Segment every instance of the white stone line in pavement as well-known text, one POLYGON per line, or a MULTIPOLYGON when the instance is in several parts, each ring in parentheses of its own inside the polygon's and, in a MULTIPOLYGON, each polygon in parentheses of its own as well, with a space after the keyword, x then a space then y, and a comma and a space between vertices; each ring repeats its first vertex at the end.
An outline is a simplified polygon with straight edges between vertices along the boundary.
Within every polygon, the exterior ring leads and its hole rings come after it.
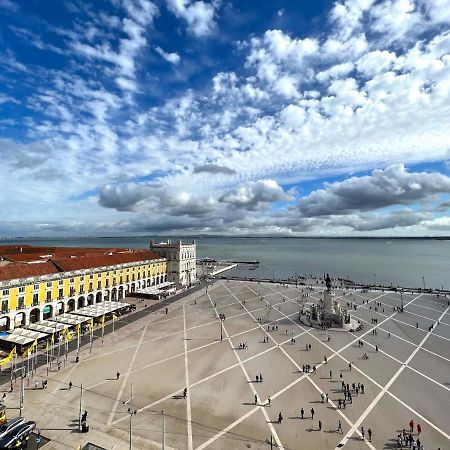
MULTIPOLYGON (((405 313, 417 316, 431 321, 431 322, 435 322, 436 319, 421 315, 422 314, 415 313, 405 308, 405 313)), ((418 304, 414 304, 414 306, 415 306, 428 309, 440 314, 442 313, 442 309, 438 310, 420 305, 418 304)), ((385 293, 386 298, 388 298, 395 301, 400 302, 400 300, 390 296, 388 293, 385 293)), ((390 308, 393 306, 382 302, 379 302, 384 306, 390 308)), ((445 322, 444 323, 441 319, 441 324, 445 325, 450 327, 450 325, 445 322)), ((367 300, 368 298, 362 295, 358 294, 361 297, 367 300)), ((371 310, 375 312, 373 313, 378 313, 383 314, 378 311, 371 310)), ((364 305, 360 305, 359 307, 364 307, 364 305)), ((445 305, 438 303, 441 304, 445 309, 445 305)), ((426 331, 428 330, 424 330, 422 331, 426 331)), ((414 328, 414 325, 410 325, 413 326, 414 328)))
MULTIPOLYGON (((384 395, 401 374, 405 368, 414 357, 432 333, 432 330, 430 330, 414 350, 409 357, 391 378, 385 386, 361 415, 354 425, 346 434, 340 443, 341 447, 346 444, 349 439, 358 428, 363 421, 378 403, 384 395)), ((441 433, 445 435, 449 440, 450 437, 441 429, 441 433)), ((448 306, 441 317, 450 309, 448 306)))
MULTIPOLYGON (((191 388, 196 386, 224 373, 238 366, 240 364, 236 363, 197 381, 191 384, 191 388)), ((179 393, 179 389, 168 395, 138 409, 137 412, 140 413, 170 398, 179 393)), ((260 356, 277 348, 277 346, 273 346, 258 353, 246 359, 242 360, 243 364, 260 356)), ((234 334, 236 335, 229 336, 230 339, 254 330, 259 327, 255 327, 238 333, 234 334)), ((195 349, 189 350, 188 354, 189 353, 217 343, 217 341, 209 343, 195 349)), ((125 417, 114 420, 112 424, 114 425, 126 419, 125 417)), ((303 332, 294 336, 294 338, 300 337, 307 332, 303 330, 303 332)), ((151 364, 151 365, 155 365, 166 360, 162 360, 151 364)), ((282 345, 289 342, 290 338, 280 344, 282 345)), ((175 357, 170 357, 166 359, 169 360, 175 357)), ((185 353, 180 354, 175 356, 181 356, 185 353)), ((274 323, 277 321, 272 321, 270 323, 274 323)), ((291 315, 297 314, 296 312, 291 315)))
MULTIPOLYGON (((407 343, 415 347, 417 344, 414 343, 400 336, 393 332, 388 331, 383 328, 379 327, 379 331, 380 330, 386 333, 390 333, 392 338, 393 337, 394 337, 407 343)), ((442 355, 441 355, 426 348, 422 348, 421 350, 431 354, 444 360, 448 362, 450 362, 450 358, 447 358, 442 355)), ((357 319, 370 325, 371 325, 368 321, 359 317, 357 319)))
MULTIPOLYGON (((172 356, 146 365, 138 368, 132 371, 132 373, 135 373, 155 365, 166 362, 177 357, 181 356, 185 353, 183 352, 172 356)), ((215 341, 187 351, 190 353, 204 348, 209 346, 219 344, 215 341)), ((86 387, 86 389, 91 389, 99 386, 108 382, 108 380, 103 380, 93 384, 86 387)), ((238 333, 230 337, 236 337, 243 334, 253 331, 260 327, 256 326, 243 331, 238 333)), ((230 316, 229 319, 237 317, 248 314, 244 312, 234 316, 230 316)), ((204 325, 199 325, 186 329, 189 331, 200 327, 204 325)), ((181 329, 180 331, 163 336, 165 337, 169 336, 183 332, 181 329)), ((144 341, 143 344, 145 344, 159 339, 160 338, 155 338, 148 341, 144 341)), ((268 324, 276 323, 281 318, 274 320, 267 323, 268 324)), ((257 311, 261 310, 266 308, 261 308, 254 310, 257 311)), ((213 324, 216 322, 210 322, 208 324, 213 324)), ((290 315, 294 315, 298 313, 293 313, 290 315)), ((103 356, 102 354, 97 356, 103 356)))
MULTIPOLYGON (((409 410, 424 422, 448 439, 450 438, 445 432, 436 425, 422 415, 395 395, 388 390, 385 392, 403 406, 409 410)), ((383 386, 370 377, 370 376, 355 365, 353 367, 378 387, 383 390, 383 386)), ((311 336, 317 340, 321 343, 331 351, 334 350, 326 344, 322 342, 315 336, 311 334, 311 336)), ((419 295, 406 304, 406 306, 413 303, 416 299, 420 298, 422 294, 419 295)), ((349 364, 349 361, 341 355, 339 353, 339 357, 349 364)), ((358 338, 362 340, 362 339, 367 333, 366 333, 358 338)), ((407 365, 408 369, 415 370, 414 369, 407 365)), ((448 311, 443 311, 444 316, 448 311)), ((378 325, 371 328, 378 328, 378 325)), ((416 344, 411 344, 415 347, 416 347, 416 344)), ((385 319, 380 325, 386 321, 385 319)), ((358 435, 360 430, 357 430, 358 435)), ((450 307, 446 309, 450 309, 450 307)), ((289 320, 293 320, 289 318, 289 320)))
MULTIPOLYGON (((258 408, 255 408, 244 415, 237 419, 231 424, 211 438, 201 446, 200 446, 195 450, 201 450, 215 441, 228 432, 243 421, 248 417, 254 413, 258 408)), ((275 399, 294 386, 306 378, 307 374, 304 374, 271 396, 272 399, 275 399)), ((332 350, 334 352, 327 359, 330 360, 337 355, 342 351, 357 341, 357 339, 353 340, 355 341, 349 343, 348 345, 341 349, 336 351, 332 350)), ((363 336, 369 333, 370 329, 362 335, 363 336)), ((308 331, 301 334, 310 333, 308 331)), ((283 343, 279 344, 283 346, 283 343)))
MULTIPOLYGON (((121 352, 125 350, 134 348, 136 346, 133 344, 128 345, 119 349, 113 350, 109 352, 102 352, 101 354, 92 356, 84 359, 79 364, 96 359, 100 357, 108 356, 115 353, 121 352)), ((144 341, 143 344, 145 344, 166 338, 178 334, 183 333, 183 330, 179 330, 174 332, 144 341)), ((187 328, 187 331, 189 331, 206 326, 214 324, 217 321, 212 321, 206 323, 187 328)), ((235 315, 227 317, 230 319, 246 315, 246 313, 240 313, 235 315)), ((202 312, 206 312, 209 310, 202 310, 195 313, 196 314, 202 312)), ((262 310, 266 308, 260 308, 253 310, 256 311, 262 310)), ((132 332, 134 333, 141 330, 140 328, 132 332)), ((151 322, 146 325, 151 325, 155 322, 151 322)), ((233 302, 234 305, 238 302, 233 302)))
MULTIPOLYGON (((256 390, 240 357, 230 338, 225 326, 222 324, 223 330, 230 345, 238 362, 241 369, 253 393, 253 395, 257 396, 256 390)), ((259 404, 259 408, 263 414, 266 420, 268 426, 274 438, 279 449, 285 449, 268 415, 266 410, 259 404)), ((216 308, 209 295, 207 294, 209 299, 215 310, 217 315, 216 308)), ((226 287, 228 291, 232 292, 227 287, 226 287)), ((237 298, 233 293, 233 295, 237 300, 237 298)))
MULTIPOLYGON (((416 327, 416 326, 403 321, 399 319, 393 318, 392 321, 397 322, 410 327, 414 329, 419 330, 425 333, 428 333, 428 330, 423 329, 420 327, 416 327)), ((434 333, 433 336, 447 341, 450 341, 450 339, 440 335, 434 333)), ((439 319, 437 321, 421 316, 421 317, 425 318, 431 322, 434 323, 440 322, 442 315, 441 315, 439 319)), ((384 317, 388 317, 387 315, 378 311, 376 312, 372 310, 375 314, 378 314, 384 317)), ((365 309, 370 310, 370 309, 362 305, 357 309, 361 308, 365 309)), ((435 326, 431 331, 432 333, 435 329, 435 326)), ((408 313, 407 311, 404 312, 408 313)))
MULTIPOLYGON (((409 365, 408 364, 407 368, 434 383, 444 389, 450 392, 450 388, 447 387, 434 379, 414 368, 409 365)), ((384 355, 402 365, 404 362, 402 361, 378 347, 378 352, 384 355)), ((362 338, 362 342, 373 348, 377 347, 371 343, 370 342, 363 339, 362 338)), ((349 333, 352 335, 356 337, 358 336, 353 333, 349 333)))
POLYGON ((119 402, 125 388, 135 360, 138 352, 141 346, 145 333, 147 329, 147 324, 143 330, 139 341, 134 352, 127 371, 123 379, 122 384, 118 393, 115 400, 114 405, 109 416, 106 426, 110 428, 114 416, 119 402))
MULTIPOLYGON (((336 406, 332 400, 329 400, 329 403, 334 407, 336 412, 352 427, 353 423, 340 409, 336 408, 336 406)), ((302 370, 295 360, 289 355, 283 347, 279 346, 279 347, 282 352, 290 361, 297 369, 300 373, 302 370)), ((316 383, 307 374, 306 378, 320 394, 325 394, 316 383)), ((262 326, 261 328, 263 332, 273 341, 276 343, 275 339, 273 338, 271 334, 266 331, 262 326)), ((370 443, 366 441, 367 445, 373 450, 376 450, 370 443)), ((325 364, 323 362, 316 365, 317 369, 318 368, 325 364)), ((248 314, 254 319, 251 313, 247 310, 248 314)), ((300 325, 293 321, 296 326, 300 325)), ((280 312, 287 318, 287 316, 280 312)), ((243 304, 244 309, 246 309, 243 304)))
POLYGON ((183 303, 183 322, 184 344, 184 351, 185 373, 185 381, 187 392, 186 400, 187 416, 187 423, 188 445, 188 450, 193 450, 192 429, 192 414, 190 396, 189 370, 188 357, 187 341, 186 322, 185 310, 185 306, 183 303))

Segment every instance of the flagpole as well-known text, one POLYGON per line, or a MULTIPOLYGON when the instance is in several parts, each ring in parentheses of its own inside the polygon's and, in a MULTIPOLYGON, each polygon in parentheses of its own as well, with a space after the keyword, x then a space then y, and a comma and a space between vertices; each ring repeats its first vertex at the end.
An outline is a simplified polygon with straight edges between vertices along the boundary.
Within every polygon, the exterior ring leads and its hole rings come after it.
POLYGON ((91 319, 90 328, 90 353, 92 353, 92 347, 93 331, 93 318, 91 319))
POLYGON ((77 333, 77 360, 79 360, 80 342, 80 330, 81 326, 79 323, 76 327, 77 333))
POLYGON ((47 364, 46 365, 47 375, 48 377, 49 369, 49 345, 47 340, 46 347, 46 360, 47 364))

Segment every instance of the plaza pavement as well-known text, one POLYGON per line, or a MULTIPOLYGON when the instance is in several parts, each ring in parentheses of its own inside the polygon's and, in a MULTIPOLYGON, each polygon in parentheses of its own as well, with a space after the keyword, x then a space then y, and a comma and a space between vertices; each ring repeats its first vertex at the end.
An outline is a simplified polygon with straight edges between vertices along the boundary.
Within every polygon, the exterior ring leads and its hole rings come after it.
MULTIPOLYGON (((341 447, 352 449, 396 449, 396 436, 413 419, 422 426, 421 440, 427 449, 450 449, 450 422, 448 418, 450 403, 450 314, 447 299, 428 294, 403 295, 405 311, 399 314, 400 295, 392 292, 334 291, 344 305, 348 302, 359 306, 351 313, 365 325, 361 332, 329 331, 330 342, 324 331, 305 327, 297 321, 301 302, 320 300, 322 286, 311 289, 266 283, 230 281, 217 283, 171 304, 167 316, 163 309, 133 321, 105 337, 103 344, 97 339, 90 354, 88 345, 81 349, 79 364, 74 364, 75 354, 70 354, 64 370, 51 372, 47 379, 45 367, 40 367, 25 392, 24 417, 36 421, 41 433, 51 439, 44 449, 76 448, 88 442, 110 449, 128 449, 130 415, 127 408, 137 412, 132 417, 132 441, 134 449, 161 449, 163 414, 164 410, 166 449, 268 449, 271 436, 275 445, 285 449, 332 449, 341 447), (338 399, 342 399, 341 376, 346 383, 363 383, 366 390, 343 409, 337 409, 338 399), (82 408, 88 412, 89 434, 78 433, 78 419, 81 383, 83 387, 82 408), (360 426, 373 431, 372 442, 362 441, 360 426), (34 389, 34 380, 48 379, 48 390, 34 389), (316 373, 303 373, 301 367, 306 364, 316 367, 316 373), (219 314, 225 314, 221 342, 219 314), (321 402, 321 393, 329 394, 329 402, 321 402), (263 382, 255 382, 255 375, 263 375, 263 382), (247 350, 238 349, 239 343, 248 344, 247 350), (336 432, 339 419, 344 432, 336 432), (305 419, 299 418, 302 406, 305 411, 305 419), (361 359, 364 352, 368 352, 369 360, 361 359), (277 424, 280 411, 285 419, 277 424), (364 342, 364 348, 358 347, 358 339, 364 342), (322 431, 318 430, 318 419, 322 421, 322 431), (187 398, 181 395, 186 386, 187 398), (316 411, 311 420, 311 408, 316 411)), ((18 386, 7 398, 8 417, 17 415, 18 386)), ((3 391, 9 391, 9 385, 3 385, 3 391)))

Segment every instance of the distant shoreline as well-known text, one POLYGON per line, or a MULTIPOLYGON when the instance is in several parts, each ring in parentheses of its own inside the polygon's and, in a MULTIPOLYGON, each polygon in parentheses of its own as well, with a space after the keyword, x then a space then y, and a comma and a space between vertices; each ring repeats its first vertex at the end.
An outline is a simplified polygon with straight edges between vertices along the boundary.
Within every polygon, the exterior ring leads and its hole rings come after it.
POLYGON ((25 237, 21 236, 9 237, 0 237, 0 241, 12 241, 19 240, 23 241, 30 240, 42 240, 61 241, 73 239, 146 239, 158 238, 181 239, 187 240, 190 239, 228 238, 226 239, 299 239, 306 240, 310 239, 325 240, 383 240, 387 241, 392 240, 450 240, 450 236, 376 236, 239 236, 217 235, 192 235, 188 236, 178 235, 174 236, 160 235, 145 235, 143 236, 67 236, 63 237, 37 236, 33 236, 25 237))

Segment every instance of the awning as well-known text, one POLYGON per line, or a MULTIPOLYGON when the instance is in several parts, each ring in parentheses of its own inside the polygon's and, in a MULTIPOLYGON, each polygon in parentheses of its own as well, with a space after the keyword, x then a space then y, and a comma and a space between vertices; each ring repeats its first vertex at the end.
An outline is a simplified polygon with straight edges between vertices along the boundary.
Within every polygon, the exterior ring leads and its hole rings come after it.
POLYGON ((75 315, 84 316, 94 318, 100 317, 104 315, 130 306, 128 303, 119 302, 113 301, 108 301, 100 304, 92 305, 81 308, 74 312, 75 315))

